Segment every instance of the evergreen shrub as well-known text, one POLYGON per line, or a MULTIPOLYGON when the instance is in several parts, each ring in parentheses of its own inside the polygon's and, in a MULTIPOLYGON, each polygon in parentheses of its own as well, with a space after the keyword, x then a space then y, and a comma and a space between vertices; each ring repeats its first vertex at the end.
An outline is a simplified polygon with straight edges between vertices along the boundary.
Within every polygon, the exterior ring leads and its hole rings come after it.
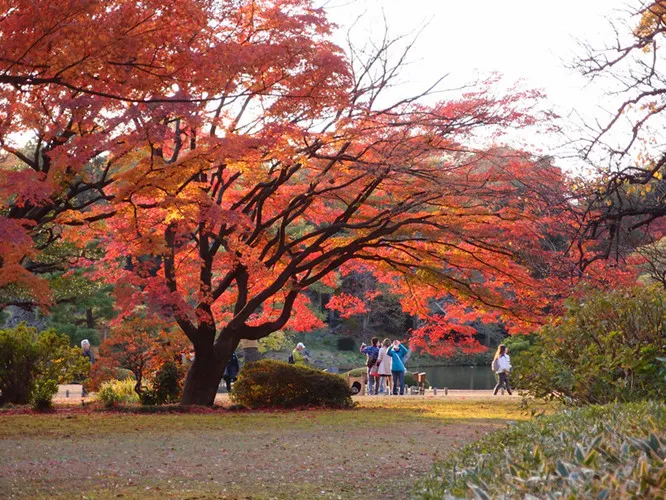
POLYGON ((523 389, 536 398, 555 399, 574 404, 601 404, 666 398, 666 380, 660 373, 664 366, 660 358, 666 350, 666 295, 661 289, 650 287, 638 287, 629 289, 590 293, 582 299, 570 300, 565 316, 532 335, 524 337, 518 335, 506 341, 513 366, 511 381, 515 388, 523 389))
POLYGON ((145 405, 159 405, 176 403, 179 401, 182 391, 183 372, 174 361, 168 361, 158 370, 154 377, 152 387, 144 389, 140 395, 141 403, 145 405))
POLYGON ((57 392, 58 384, 64 384, 85 378, 89 371, 90 365, 87 359, 81 355, 80 349, 70 347, 68 337, 53 330, 44 331, 40 333, 34 328, 21 324, 15 328, 0 330, 0 403, 25 404, 31 402, 37 409, 48 409, 51 405, 51 399, 57 392))
POLYGON ((265 359, 244 366, 230 396, 233 402, 248 408, 290 408, 304 406, 331 407, 345 408, 353 406, 350 390, 342 377, 307 367, 292 365, 279 361, 265 359))

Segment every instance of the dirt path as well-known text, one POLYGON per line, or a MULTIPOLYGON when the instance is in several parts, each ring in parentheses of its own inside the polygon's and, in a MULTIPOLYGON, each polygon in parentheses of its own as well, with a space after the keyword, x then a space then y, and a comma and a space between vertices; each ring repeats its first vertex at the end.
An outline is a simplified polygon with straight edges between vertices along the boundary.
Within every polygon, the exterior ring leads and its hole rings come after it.
POLYGON ((408 498, 416 480, 430 469, 434 460, 444 458, 453 450, 491 430, 505 425, 503 420, 475 419, 468 409, 452 409, 450 403, 430 402, 431 411, 395 404, 385 407, 377 400, 372 407, 348 411, 306 411, 282 413, 219 413, 199 415, 137 415, 97 414, 0 416, 0 498, 108 498, 120 496, 130 498, 357 498, 378 493, 384 498, 408 498), (451 411, 469 414, 464 420, 451 419, 451 411))

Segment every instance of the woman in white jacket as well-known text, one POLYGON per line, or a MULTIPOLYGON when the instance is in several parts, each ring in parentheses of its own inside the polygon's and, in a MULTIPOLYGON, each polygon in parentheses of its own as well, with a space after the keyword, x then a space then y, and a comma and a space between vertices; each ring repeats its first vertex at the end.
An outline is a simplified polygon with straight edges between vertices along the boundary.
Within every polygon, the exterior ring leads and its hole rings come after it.
POLYGON ((391 379, 392 357, 386 353, 391 344, 390 340, 387 338, 383 340, 380 348, 377 361, 378 370, 377 371, 380 378, 379 389, 376 393, 386 391, 387 395, 391 393, 391 379))
POLYGON ((493 360, 492 369, 498 374, 499 380, 494 389, 493 395, 496 395, 502 386, 505 386, 509 395, 512 395, 508 377, 511 370, 511 365, 509 356, 506 351, 506 346, 502 344, 498 346, 498 348, 493 360))

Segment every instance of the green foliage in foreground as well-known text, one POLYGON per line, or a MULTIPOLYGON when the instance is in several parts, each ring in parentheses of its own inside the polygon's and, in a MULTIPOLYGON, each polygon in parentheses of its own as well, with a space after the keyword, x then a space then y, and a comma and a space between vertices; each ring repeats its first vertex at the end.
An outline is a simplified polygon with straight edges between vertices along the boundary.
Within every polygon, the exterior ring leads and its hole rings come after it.
POLYGON ((288 364, 280 361, 266 360, 247 364, 243 367, 230 395, 232 400, 236 403, 249 408, 286 408, 304 406, 331 407, 352 407, 351 391, 342 377, 306 367, 288 364))
POLYGON ((112 380, 102 383, 95 397, 100 401, 101 401, 105 408, 111 408, 120 404, 137 403, 139 402, 139 396, 134 389, 135 383, 133 379, 128 378, 123 380, 112 380))
POLYGON ((31 402, 36 409, 47 409, 51 407, 51 400, 57 392, 58 384, 70 383, 75 380, 81 380, 87 376, 90 368, 89 360, 82 356, 79 348, 70 348, 68 337, 49 330, 38 333, 36 329, 22 324, 15 328, 0 330, 0 404, 6 403, 23 404, 31 402))
POLYGON ((557 323, 542 328, 538 334, 525 337, 517 336, 506 341, 513 363, 512 382, 516 388, 525 390, 536 398, 552 398, 575 404, 601 404, 666 398, 666 380, 662 374, 663 366, 662 357, 666 343, 666 295, 661 289, 650 287, 638 287, 630 289, 590 293, 581 301, 570 301, 566 315, 557 323))
POLYGON ((666 406, 662 403, 648 402, 589 407, 564 411, 554 415, 516 424, 507 430, 493 433, 463 449, 446 462, 438 464, 421 486, 419 492, 422 498, 600 498, 666 498, 666 406))
POLYGON ((140 396, 141 403, 145 405, 161 405, 177 403, 180 399, 182 391, 182 384, 184 377, 184 371, 181 366, 172 361, 166 361, 155 375, 152 386, 143 390, 140 396))

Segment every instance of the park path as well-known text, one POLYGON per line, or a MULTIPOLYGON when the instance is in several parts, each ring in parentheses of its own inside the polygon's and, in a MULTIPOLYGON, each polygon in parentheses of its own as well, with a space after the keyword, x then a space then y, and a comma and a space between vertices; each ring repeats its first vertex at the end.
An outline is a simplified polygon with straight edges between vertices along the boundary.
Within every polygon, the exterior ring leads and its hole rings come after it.
MULTIPOLYGON (((450 390, 446 393, 442 390, 438 390, 435 396, 432 390, 427 390, 425 395, 408 395, 402 396, 408 398, 416 398, 444 400, 462 400, 471 399, 476 400, 514 398, 520 399, 521 397, 515 390, 512 396, 506 394, 493 397, 491 390, 450 390)), ((54 400, 57 404, 70 404, 77 405, 81 403, 82 395, 82 386, 78 384, 69 384, 65 385, 60 385, 54 400)), ((375 396, 357 396, 352 397, 357 401, 367 401, 394 397, 385 395, 375 396)), ((227 393, 219 393, 216 398, 216 404, 226 404, 229 400, 227 393)), ((91 398, 85 398, 85 401, 91 401, 91 398)))

